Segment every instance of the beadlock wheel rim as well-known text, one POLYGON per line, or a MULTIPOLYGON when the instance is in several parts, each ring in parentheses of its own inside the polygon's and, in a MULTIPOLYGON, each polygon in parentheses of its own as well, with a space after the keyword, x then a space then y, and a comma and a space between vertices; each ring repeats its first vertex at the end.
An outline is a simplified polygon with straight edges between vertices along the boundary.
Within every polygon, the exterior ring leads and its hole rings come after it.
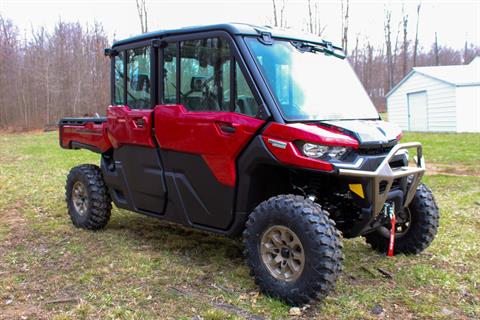
POLYGON ((76 182, 75 182, 72 188, 72 202, 75 209, 79 215, 83 216, 87 213, 88 207, 88 200, 87 191, 85 186, 82 182, 78 181, 76 182))
POLYGON ((305 263, 305 256, 302 244, 298 237, 292 230, 287 227, 278 225, 274 225, 264 232, 261 241, 261 255, 263 263, 271 275, 272 276, 277 279, 288 282, 294 281, 302 274, 305 263))

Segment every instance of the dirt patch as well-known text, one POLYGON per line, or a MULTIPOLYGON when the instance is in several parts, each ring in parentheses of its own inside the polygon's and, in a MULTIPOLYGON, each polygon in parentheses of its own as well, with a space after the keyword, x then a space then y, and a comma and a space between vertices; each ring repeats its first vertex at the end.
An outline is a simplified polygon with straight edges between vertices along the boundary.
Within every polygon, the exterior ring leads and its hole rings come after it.
POLYGON ((0 306, 0 319, 10 320, 15 319, 48 319, 44 316, 42 316, 41 311, 36 307, 29 304, 16 304, 11 306, 0 306))
POLYGON ((18 202, 11 207, 3 211, 0 215, 0 223, 8 229, 8 233, 6 239, 0 243, 0 257, 2 254, 4 249, 11 248, 22 242, 28 232, 26 225, 26 220, 20 212, 23 204, 18 202))
MULTIPOLYGON (((19 301, 19 296, 23 300, 27 300, 28 294, 18 285, 14 284, 2 286, 0 281, 0 287, 3 291, 0 295, 0 319, 43 319, 42 313, 41 309, 33 304, 19 301)), ((8 228, 8 233, 6 237, 0 244, 0 256, 3 257, 9 252, 24 243, 30 231, 27 226, 27 222, 22 213, 23 203, 17 202, 12 206, 3 211, 0 217, 0 223, 8 228)), ((0 259, 0 280, 6 279, 15 275, 28 271, 28 266, 24 264, 13 269, 11 264, 4 259, 0 259)))
POLYGON ((432 175, 438 174, 454 176, 480 176, 480 171, 478 168, 453 165, 441 165, 433 163, 427 163, 427 174, 432 175))

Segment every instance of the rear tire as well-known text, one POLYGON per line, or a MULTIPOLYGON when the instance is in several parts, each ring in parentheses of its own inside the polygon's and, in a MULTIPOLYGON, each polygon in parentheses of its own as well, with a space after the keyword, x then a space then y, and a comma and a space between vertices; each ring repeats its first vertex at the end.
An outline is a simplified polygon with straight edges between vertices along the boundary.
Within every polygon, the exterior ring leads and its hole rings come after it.
POLYGON ((328 213, 322 210, 319 205, 300 196, 288 195, 280 195, 263 202, 254 209, 246 224, 246 228, 243 234, 246 261, 257 284, 262 292, 270 296, 279 298, 292 305, 301 305, 314 300, 320 300, 326 297, 333 288, 342 268, 343 259, 341 237, 333 221, 328 218, 328 213))
MULTIPOLYGON (((436 203, 431 190, 424 184, 420 184, 417 189, 414 198, 408 207, 410 215, 410 225, 407 231, 403 234, 395 238, 394 254, 418 254, 426 249, 434 239, 438 229, 440 216, 438 207, 436 203)), ((375 231, 364 236, 367 242, 375 250, 381 253, 385 253, 388 251, 389 239, 384 232, 375 231)), ((385 226, 390 230, 390 227, 385 226)))
POLYGON ((69 215, 73 224, 77 227, 92 230, 96 230, 104 228, 108 222, 110 217, 112 208, 110 195, 104 182, 100 168, 94 165, 89 164, 85 164, 72 168, 68 176, 66 183, 66 199, 69 215))

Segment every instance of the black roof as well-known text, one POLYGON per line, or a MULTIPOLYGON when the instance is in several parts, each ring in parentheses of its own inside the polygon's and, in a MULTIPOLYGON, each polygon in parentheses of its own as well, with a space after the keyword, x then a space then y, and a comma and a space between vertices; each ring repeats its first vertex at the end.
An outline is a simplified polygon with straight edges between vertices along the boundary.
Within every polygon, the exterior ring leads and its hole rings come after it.
POLYGON ((194 26, 175 29, 154 31, 114 42, 111 48, 123 45, 150 39, 161 38, 173 35, 189 34, 197 32, 216 31, 225 31, 233 35, 245 35, 258 36, 265 32, 270 33, 272 37, 295 40, 300 40, 315 43, 323 43, 322 39, 314 35, 306 33, 299 33, 292 30, 287 30, 269 27, 270 26, 258 26, 242 23, 227 23, 223 24, 219 24, 199 26, 194 26))

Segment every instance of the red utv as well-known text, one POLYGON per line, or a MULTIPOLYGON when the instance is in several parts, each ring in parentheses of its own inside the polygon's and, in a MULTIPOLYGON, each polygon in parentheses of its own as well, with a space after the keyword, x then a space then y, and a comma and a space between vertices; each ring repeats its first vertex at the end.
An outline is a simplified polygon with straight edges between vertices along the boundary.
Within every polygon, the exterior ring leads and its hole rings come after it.
POLYGON ((155 32, 116 42, 104 52, 111 58, 111 102, 106 117, 82 118, 65 118, 60 120, 60 145, 68 149, 88 149, 101 155, 100 166, 82 165, 72 169, 67 179, 66 194, 69 214, 75 226, 87 229, 103 229, 109 220, 112 200, 117 207, 182 224, 194 228, 229 236, 243 235, 246 261, 262 292, 294 304, 301 304, 325 297, 333 287, 343 265, 341 234, 347 238, 362 236, 377 252, 393 254, 417 254, 429 246, 437 233, 439 214, 432 193, 420 180, 425 171, 421 143, 398 144, 402 134, 396 126, 382 121, 340 48, 318 38, 243 24, 224 24, 155 32))

